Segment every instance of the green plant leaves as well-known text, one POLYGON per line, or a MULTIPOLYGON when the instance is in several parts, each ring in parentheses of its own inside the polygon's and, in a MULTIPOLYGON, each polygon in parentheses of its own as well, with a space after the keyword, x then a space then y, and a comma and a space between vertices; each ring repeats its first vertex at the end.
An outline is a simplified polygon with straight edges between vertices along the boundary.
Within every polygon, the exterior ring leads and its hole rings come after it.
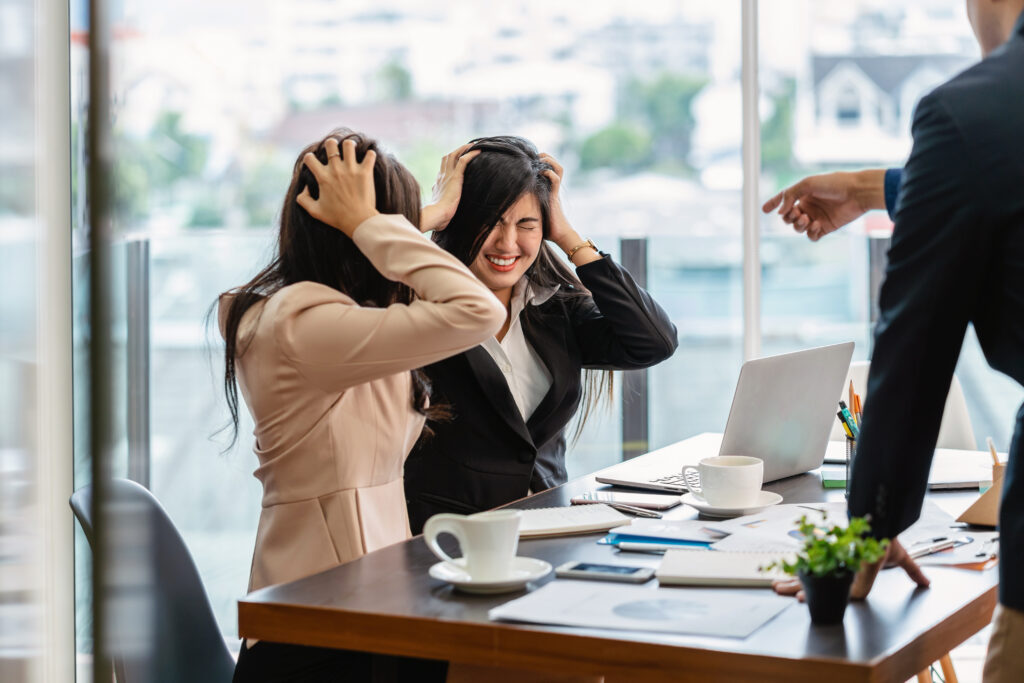
POLYGON ((866 517, 851 517, 847 526, 819 526, 802 516, 796 524, 802 541, 802 546, 794 562, 779 561, 768 565, 765 569, 780 568, 788 574, 794 575, 802 571, 817 576, 826 576, 859 571, 862 564, 876 562, 884 557, 889 542, 888 538, 880 540, 869 536, 870 526, 866 517))

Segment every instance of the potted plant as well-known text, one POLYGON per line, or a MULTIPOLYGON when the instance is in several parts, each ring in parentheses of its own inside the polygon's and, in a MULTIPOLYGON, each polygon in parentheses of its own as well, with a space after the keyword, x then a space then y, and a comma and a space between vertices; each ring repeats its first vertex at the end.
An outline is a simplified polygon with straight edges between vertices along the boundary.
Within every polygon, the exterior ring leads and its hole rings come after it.
POLYGON ((794 561, 778 560, 765 568, 778 568, 788 574, 798 576, 802 584, 812 621, 819 624, 834 624, 842 621, 849 598, 850 588, 855 574, 864 563, 872 563, 882 559, 889 544, 888 539, 880 540, 867 536, 870 526, 866 518, 852 517, 845 528, 838 525, 819 526, 802 516, 796 524, 802 544, 794 561))

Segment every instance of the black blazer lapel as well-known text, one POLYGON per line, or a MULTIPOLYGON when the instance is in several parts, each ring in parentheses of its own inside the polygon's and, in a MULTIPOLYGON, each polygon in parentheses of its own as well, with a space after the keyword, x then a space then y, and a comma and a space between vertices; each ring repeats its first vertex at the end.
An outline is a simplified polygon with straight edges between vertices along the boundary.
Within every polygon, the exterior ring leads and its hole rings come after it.
MULTIPOLYGON (((534 309, 528 313, 524 331, 527 340, 548 370, 552 380, 551 386, 546 394, 527 422, 528 430, 538 447, 547 441, 559 431, 566 421, 564 402, 567 392, 574 387, 579 387, 579 371, 573 371, 567 342, 564 316, 547 316, 534 309)), ((571 407, 575 409, 575 401, 571 407)))
POLYGON ((496 411, 514 432, 532 446, 534 442, 511 393, 506 379, 486 349, 479 345, 465 352, 465 357, 474 376, 496 411))

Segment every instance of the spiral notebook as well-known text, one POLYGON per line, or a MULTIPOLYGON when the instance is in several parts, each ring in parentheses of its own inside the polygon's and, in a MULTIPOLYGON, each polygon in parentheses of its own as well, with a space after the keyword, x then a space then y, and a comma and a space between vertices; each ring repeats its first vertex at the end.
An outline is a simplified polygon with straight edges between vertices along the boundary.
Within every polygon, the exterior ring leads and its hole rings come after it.
POLYGON ((569 535, 606 531, 629 522, 631 518, 604 504, 589 504, 566 507, 553 507, 522 510, 520 529, 520 538, 530 538, 569 535))
POLYGON ((769 587, 774 579, 789 577, 779 569, 760 571, 762 567, 782 558, 793 559, 782 553, 758 552, 686 550, 668 550, 656 572, 660 585, 722 586, 741 587, 769 587))

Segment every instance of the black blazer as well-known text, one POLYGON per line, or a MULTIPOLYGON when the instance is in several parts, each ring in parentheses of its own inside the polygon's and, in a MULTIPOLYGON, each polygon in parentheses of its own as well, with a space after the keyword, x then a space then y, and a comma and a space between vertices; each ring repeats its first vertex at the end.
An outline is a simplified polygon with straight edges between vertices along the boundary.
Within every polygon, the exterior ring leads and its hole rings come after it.
MULTIPOLYGON (((865 405, 863 428, 853 471, 849 507, 854 515, 870 514, 876 534, 892 538, 918 518, 946 398, 968 323, 973 323, 986 358, 993 367, 1024 384, 1024 76, 1024 14, 1008 42, 984 60, 933 91, 919 103, 913 123, 914 146, 902 176, 886 278, 880 294, 880 313, 865 405)), ((1011 446, 1000 517, 1000 602, 1024 611, 1024 466, 1021 460, 1024 414, 1022 407, 1011 446)))
POLYGON ((482 345, 427 367, 435 401, 448 403, 453 413, 453 420, 431 425, 435 435, 421 439, 405 463, 405 488, 412 530, 418 534, 427 518, 438 512, 469 513, 489 509, 566 481, 564 428, 574 415, 582 398, 581 369, 637 369, 649 367, 671 356, 677 345, 676 330, 663 309, 610 256, 577 268, 577 274, 591 296, 569 296, 559 292, 541 305, 527 304, 520 317, 526 339, 548 369, 553 384, 528 421, 523 420, 502 373, 482 345))

